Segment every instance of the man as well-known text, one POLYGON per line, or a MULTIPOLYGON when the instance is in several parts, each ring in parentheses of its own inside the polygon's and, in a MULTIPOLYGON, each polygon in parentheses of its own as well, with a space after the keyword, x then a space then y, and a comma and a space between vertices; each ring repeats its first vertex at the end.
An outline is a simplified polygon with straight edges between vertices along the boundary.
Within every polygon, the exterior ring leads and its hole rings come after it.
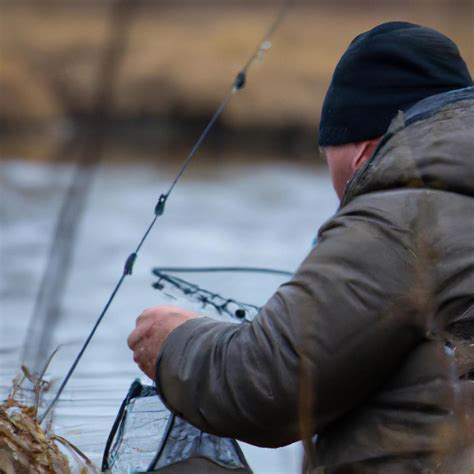
POLYGON ((237 325, 217 322, 177 308, 157 307, 144 311, 128 341, 136 361, 145 373, 156 380, 161 398, 175 413, 207 432, 236 438, 259 446, 278 447, 301 439, 305 442, 307 471, 337 473, 473 472, 474 412, 474 243, 474 90, 469 72, 454 42, 434 30, 403 22, 391 22, 356 37, 338 63, 323 106, 319 142, 327 158, 334 187, 342 202, 338 211, 320 230, 318 245, 309 253, 292 280, 280 287, 251 324, 237 325))

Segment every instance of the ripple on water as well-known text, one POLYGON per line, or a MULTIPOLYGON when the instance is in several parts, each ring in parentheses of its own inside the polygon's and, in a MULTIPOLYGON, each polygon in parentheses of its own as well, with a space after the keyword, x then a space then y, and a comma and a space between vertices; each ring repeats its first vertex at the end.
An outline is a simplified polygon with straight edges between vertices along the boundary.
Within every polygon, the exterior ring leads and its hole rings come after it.
MULTIPOLYGON (((168 206, 165 224, 155 231, 141 251, 134 272, 112 306, 54 411, 54 430, 78 446, 96 462, 100 463, 103 448, 119 406, 131 383, 138 373, 125 341, 142 309, 165 301, 152 287, 151 267, 158 265, 241 265, 263 266, 294 270, 307 253, 318 227, 337 207, 327 175, 314 168, 268 163, 257 166, 229 164, 200 175, 189 173, 180 184, 168 206)), ((155 166, 135 165, 103 166, 97 174, 80 227, 61 307, 61 318, 55 326, 47 329, 51 334, 51 348, 66 343, 54 359, 47 373, 52 385, 45 402, 50 400, 101 309, 122 268, 123 262, 152 216, 157 195, 169 185, 169 173, 155 166)), ((0 317, 0 398, 4 398, 19 367, 21 347, 46 263, 56 218, 73 169, 68 165, 48 166, 21 162, 2 162, 2 203, 7 209, 0 245, 2 259, 0 317)), ((214 278, 195 281, 250 303, 263 304, 277 286, 255 284, 247 275, 244 280, 214 278)), ((299 472, 300 451, 266 451, 245 446, 245 450, 256 472, 288 473, 299 472)))

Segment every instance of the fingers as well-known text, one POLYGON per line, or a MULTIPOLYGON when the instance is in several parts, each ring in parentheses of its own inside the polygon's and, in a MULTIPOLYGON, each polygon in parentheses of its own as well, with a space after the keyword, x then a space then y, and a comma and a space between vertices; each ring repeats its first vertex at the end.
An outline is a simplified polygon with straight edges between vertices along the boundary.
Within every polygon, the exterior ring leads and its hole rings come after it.
POLYGON ((140 355, 140 351, 138 350, 134 350, 133 353, 133 359, 136 364, 140 365, 140 359, 141 361, 140 355))
POLYGON ((140 314, 136 320, 136 327, 129 336, 126 343, 133 352, 133 360, 145 374, 154 380, 156 367, 156 358, 164 342, 171 332, 180 325, 191 319, 198 317, 198 314, 175 306, 165 305, 161 305, 146 309, 140 314))
POLYGON ((145 325, 146 321, 150 319, 154 313, 154 308, 145 309, 136 319, 136 327, 132 332, 127 339, 127 343, 129 348, 133 350, 136 345, 143 339, 145 331, 145 325))
POLYGON ((152 379, 156 378, 155 377, 155 365, 154 350, 149 348, 147 349, 144 342, 144 339, 140 339, 132 350, 133 350, 133 359, 142 372, 152 379))
POLYGON ((136 327, 137 327, 142 323, 151 317, 152 313, 152 308, 148 308, 148 309, 143 310, 141 314, 137 317, 136 322, 136 327))
POLYGON ((145 338, 151 327, 165 315, 168 310, 169 312, 169 307, 165 306, 155 306, 157 307, 148 308, 143 311, 136 319, 136 327, 129 336, 127 340, 127 343, 130 349, 134 350, 135 347, 145 338))
POLYGON ((141 328, 137 327, 136 329, 132 331, 132 333, 128 336, 127 341, 128 346, 132 351, 137 346, 142 339, 144 334, 143 335, 143 331, 141 328))

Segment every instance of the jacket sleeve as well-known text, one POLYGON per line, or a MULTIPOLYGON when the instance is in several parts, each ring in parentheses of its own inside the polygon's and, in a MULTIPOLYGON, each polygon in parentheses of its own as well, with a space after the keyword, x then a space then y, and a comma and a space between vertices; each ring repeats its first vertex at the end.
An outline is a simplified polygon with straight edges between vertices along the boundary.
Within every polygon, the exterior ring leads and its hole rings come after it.
POLYGON ((206 432, 237 439, 260 446, 278 447, 301 439, 298 421, 302 387, 311 400, 312 412, 303 414, 310 422, 314 433, 318 432, 367 398, 398 366, 411 348, 424 336, 424 323, 419 319, 420 303, 417 299, 420 293, 417 289, 416 250, 410 247, 410 231, 394 225, 388 220, 385 212, 374 209, 360 211, 349 205, 345 212, 335 216, 322 230, 319 243, 306 258, 292 280, 280 287, 264 306, 252 322, 240 325, 201 318, 187 322, 172 332, 159 353, 157 368, 157 389, 165 404, 174 412, 206 432))

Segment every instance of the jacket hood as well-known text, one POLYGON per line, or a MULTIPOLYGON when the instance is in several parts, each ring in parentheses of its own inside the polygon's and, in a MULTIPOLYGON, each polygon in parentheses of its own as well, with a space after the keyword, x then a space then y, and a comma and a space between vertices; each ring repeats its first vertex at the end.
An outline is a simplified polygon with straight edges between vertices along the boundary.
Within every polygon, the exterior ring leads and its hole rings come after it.
POLYGON ((433 96, 421 101, 404 113, 399 111, 371 158, 353 177, 347 186, 341 207, 359 195, 377 191, 392 190, 400 188, 423 188, 447 191, 473 196, 474 192, 474 86, 433 96))

